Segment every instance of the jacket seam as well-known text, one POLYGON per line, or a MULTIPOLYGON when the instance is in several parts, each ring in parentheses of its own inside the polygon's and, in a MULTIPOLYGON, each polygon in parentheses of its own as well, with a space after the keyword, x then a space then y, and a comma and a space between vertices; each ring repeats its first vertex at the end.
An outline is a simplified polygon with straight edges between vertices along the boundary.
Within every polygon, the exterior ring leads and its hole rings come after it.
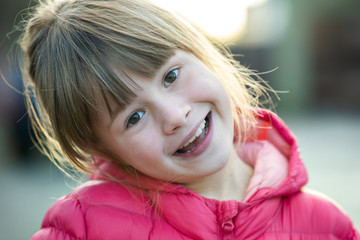
POLYGON ((84 212, 82 201, 75 195, 73 195, 72 199, 75 200, 77 205, 79 206, 83 220, 84 224, 84 231, 85 239, 87 239, 87 223, 85 219, 85 210, 84 212))

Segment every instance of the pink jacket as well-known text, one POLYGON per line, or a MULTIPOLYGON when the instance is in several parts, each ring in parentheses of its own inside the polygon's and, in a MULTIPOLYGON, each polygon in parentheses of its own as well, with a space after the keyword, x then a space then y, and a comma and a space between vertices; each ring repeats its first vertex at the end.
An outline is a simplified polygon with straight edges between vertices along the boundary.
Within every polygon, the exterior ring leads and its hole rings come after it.
MULTIPOLYGON (((221 201, 206 198, 179 185, 158 183, 158 199, 154 202, 149 199, 149 191, 143 192, 134 187, 125 187, 119 183, 106 180, 100 170, 86 183, 81 185, 70 194, 58 200, 47 212, 44 219, 40 230, 30 239, 34 240, 47 239, 117 239, 204 239, 208 240, 217 239, 288 239, 299 240, 310 239, 314 240, 337 239, 360 239, 360 235, 354 228, 348 217, 328 199, 301 189, 307 181, 307 174, 299 155, 297 144, 294 137, 285 125, 278 117, 271 113, 263 111, 259 121, 271 124, 276 134, 265 134, 265 138, 276 146, 283 152, 288 152, 288 162, 275 161, 269 162, 268 158, 263 158, 249 163, 254 169, 254 174, 250 182, 245 201, 239 202, 235 200, 221 201)), ((107 162, 103 162, 101 168, 115 176, 126 180, 125 176, 113 166, 107 162)))

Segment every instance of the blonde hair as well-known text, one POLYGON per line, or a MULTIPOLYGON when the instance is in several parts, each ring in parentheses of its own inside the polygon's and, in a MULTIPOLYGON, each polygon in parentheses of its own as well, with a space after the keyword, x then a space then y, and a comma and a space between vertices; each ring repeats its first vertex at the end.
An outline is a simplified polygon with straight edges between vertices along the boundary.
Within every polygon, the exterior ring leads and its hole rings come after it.
POLYGON ((235 61, 227 49, 206 37, 197 29, 173 14, 145 0, 49 0, 39 3, 27 22, 25 30, 20 42, 24 54, 23 75, 29 112, 39 147, 59 167, 64 170, 67 162, 81 172, 91 172, 92 166, 90 152, 95 150, 111 157, 111 152, 101 147, 92 129, 92 123, 106 105, 110 114, 109 101, 113 101, 123 108, 134 95, 128 84, 136 84, 123 72, 115 72, 113 65, 144 76, 153 76, 156 72, 178 49, 186 51, 196 56, 222 81, 232 101, 234 115, 238 120, 240 116, 247 121, 236 121, 238 129, 246 130, 255 118, 251 107, 259 105, 259 98, 265 91, 261 84, 253 78, 255 74, 235 61))

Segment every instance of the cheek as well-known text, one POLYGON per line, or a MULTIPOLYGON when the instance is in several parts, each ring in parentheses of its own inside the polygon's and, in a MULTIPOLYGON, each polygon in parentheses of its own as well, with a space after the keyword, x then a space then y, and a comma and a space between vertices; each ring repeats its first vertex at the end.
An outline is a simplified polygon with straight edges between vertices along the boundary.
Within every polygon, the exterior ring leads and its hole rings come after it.
POLYGON ((139 168, 136 166, 145 166, 152 163, 159 161, 157 160, 162 158, 163 153, 163 149, 161 145, 162 142, 158 135, 153 133, 148 133, 144 132, 143 134, 140 134, 135 137, 130 138, 125 141, 119 150, 119 154, 123 159, 126 162, 136 168, 139 168))
MULTIPOLYGON (((213 78, 208 79, 207 83, 208 85, 207 91, 210 98, 214 103, 218 111, 222 113, 228 115, 230 111, 231 112, 232 112, 231 108, 231 102, 230 97, 227 92, 225 88, 218 78, 214 76, 211 77, 213 78)), ((231 114, 230 118, 232 118, 232 113, 231 114)))
POLYGON ((194 74, 189 74, 189 81, 187 84, 186 93, 190 93, 194 96, 210 99, 216 99, 220 96, 224 97, 223 93, 224 95, 225 90, 221 82, 213 75, 209 73, 204 73, 200 75, 194 74))

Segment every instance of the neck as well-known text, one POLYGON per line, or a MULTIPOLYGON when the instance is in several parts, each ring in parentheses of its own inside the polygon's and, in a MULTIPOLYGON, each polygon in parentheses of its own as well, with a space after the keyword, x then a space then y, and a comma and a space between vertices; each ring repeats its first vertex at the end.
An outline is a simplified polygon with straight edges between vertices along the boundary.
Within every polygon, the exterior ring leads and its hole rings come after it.
POLYGON ((251 177, 253 172, 252 168, 243 162, 239 157, 234 148, 228 162, 222 169, 215 173, 209 176, 203 178, 194 182, 184 184, 185 187, 194 191, 205 197, 220 200, 235 200, 242 201, 244 197, 251 177))

